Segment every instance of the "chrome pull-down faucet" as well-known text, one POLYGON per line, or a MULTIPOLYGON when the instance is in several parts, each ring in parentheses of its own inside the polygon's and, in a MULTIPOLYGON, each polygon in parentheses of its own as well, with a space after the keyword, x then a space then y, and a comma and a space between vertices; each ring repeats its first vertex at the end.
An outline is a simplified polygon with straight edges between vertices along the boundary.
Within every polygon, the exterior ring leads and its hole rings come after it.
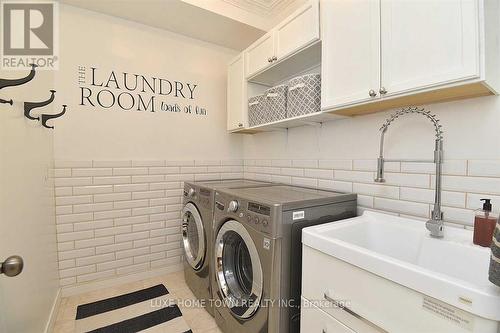
POLYGON ((443 214, 441 210, 441 183, 443 156, 443 134, 442 127, 435 115, 434 115, 422 108, 412 107, 406 107, 392 115, 385 122, 380 129, 381 133, 380 144, 380 151, 377 163, 377 170, 375 182, 381 183, 385 182, 384 175, 384 162, 403 162, 426 163, 435 163, 436 174, 435 177, 435 195, 434 206, 432 212, 431 219, 426 222, 426 227, 430 232, 430 236, 438 238, 442 238, 444 234, 443 231, 443 214), (407 114, 420 114, 428 118, 434 124, 436 140, 435 138, 434 159, 432 160, 407 160, 385 159, 383 155, 384 153, 384 136, 391 123, 401 116, 406 115, 407 114))

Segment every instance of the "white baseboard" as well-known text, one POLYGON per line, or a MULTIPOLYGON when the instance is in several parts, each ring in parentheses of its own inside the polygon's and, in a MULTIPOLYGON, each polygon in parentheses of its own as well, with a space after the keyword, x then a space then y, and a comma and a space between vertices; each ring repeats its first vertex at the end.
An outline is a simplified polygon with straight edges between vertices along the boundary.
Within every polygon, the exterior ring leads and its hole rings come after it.
POLYGON ((143 272, 120 276, 115 277, 103 280, 93 281, 76 285, 66 286, 61 289, 62 297, 66 297, 97 290, 117 286, 123 284, 142 280, 179 271, 183 270, 183 263, 172 266, 151 270, 143 272))
POLYGON ((57 317, 59 310, 61 300, 62 296, 61 288, 57 289, 57 293, 50 312, 49 318, 46 325, 44 332, 49 333, 53 332, 54 326, 56 322, 57 317))

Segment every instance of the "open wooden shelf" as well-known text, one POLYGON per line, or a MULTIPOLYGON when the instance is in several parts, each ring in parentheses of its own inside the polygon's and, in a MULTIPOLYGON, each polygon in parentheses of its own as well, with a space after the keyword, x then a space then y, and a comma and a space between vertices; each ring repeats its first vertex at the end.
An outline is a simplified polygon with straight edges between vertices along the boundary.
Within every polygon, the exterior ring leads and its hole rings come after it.
POLYGON ((340 115, 338 115, 326 112, 317 112, 314 113, 298 116, 260 125, 254 126, 247 128, 239 129, 232 131, 232 133, 249 134, 254 134, 262 132, 280 131, 285 129, 297 127, 302 126, 320 126, 324 122, 328 121, 342 119, 347 117, 340 115))

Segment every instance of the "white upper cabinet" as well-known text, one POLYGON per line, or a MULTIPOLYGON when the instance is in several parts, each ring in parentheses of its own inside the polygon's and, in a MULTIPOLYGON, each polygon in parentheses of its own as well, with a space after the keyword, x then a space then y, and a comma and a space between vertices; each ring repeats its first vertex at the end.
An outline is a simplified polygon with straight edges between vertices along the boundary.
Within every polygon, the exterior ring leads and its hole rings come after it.
POLYGON ((376 0, 360 0, 356 1, 334 0, 326 0, 321 2, 322 64, 322 105, 331 108, 339 107, 357 103, 365 102, 379 98, 380 78, 380 2, 376 0))
POLYGON ((274 33, 268 33, 262 37, 249 47, 246 51, 247 72, 249 76, 263 69, 271 64, 274 59, 274 33))
POLYGON ((247 123, 246 92, 246 84, 245 75, 244 58, 242 54, 241 54, 231 62, 228 66, 227 89, 227 130, 231 131, 240 128, 246 127, 247 123))
POLYGON ((247 66, 247 77, 251 77, 257 73, 279 61, 295 53, 310 44, 320 39, 319 14, 319 0, 310 0, 281 23, 258 40, 245 51, 247 66))
POLYGON ((387 95, 398 94, 439 85, 480 77, 479 52, 479 12, 477 0, 381 0, 381 48, 382 60, 381 64, 382 78, 381 93, 387 91, 387 95))
POLYGON ((411 104, 426 104, 494 94, 500 91, 500 52, 498 20, 500 9, 498 0, 361 0, 354 1, 333 0, 321 0, 322 75, 322 109, 342 115, 357 115, 411 104))
POLYGON ((287 56, 297 51, 307 45, 320 39, 319 18, 319 1, 311 1, 298 10, 275 28, 275 37, 276 49, 275 54, 278 60, 287 56))

